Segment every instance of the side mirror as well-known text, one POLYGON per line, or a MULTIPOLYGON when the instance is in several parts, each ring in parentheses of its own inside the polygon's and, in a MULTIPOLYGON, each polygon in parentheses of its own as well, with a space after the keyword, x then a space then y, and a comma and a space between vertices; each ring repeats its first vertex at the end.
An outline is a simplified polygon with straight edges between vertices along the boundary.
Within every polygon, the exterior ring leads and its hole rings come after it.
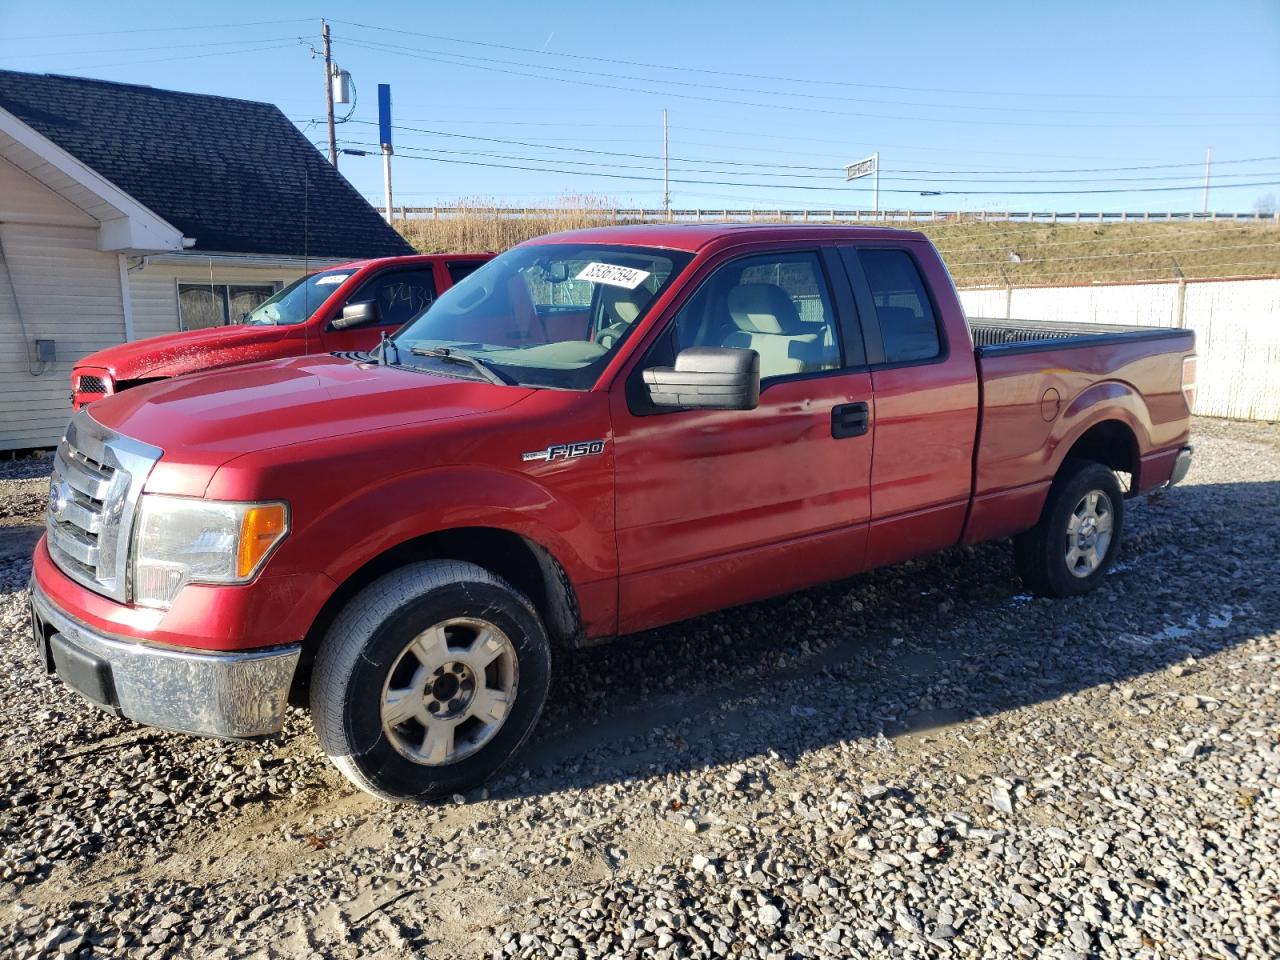
POLYGON ((372 300, 362 302, 348 303, 340 316, 330 322, 333 329, 344 329, 378 322, 380 315, 378 303, 372 300))
POLYGON ((681 351, 670 368, 651 368, 643 371, 643 378, 648 388, 650 400, 656 407, 694 409, 748 410, 758 406, 760 389, 759 355, 755 350, 726 347, 693 347, 681 351))

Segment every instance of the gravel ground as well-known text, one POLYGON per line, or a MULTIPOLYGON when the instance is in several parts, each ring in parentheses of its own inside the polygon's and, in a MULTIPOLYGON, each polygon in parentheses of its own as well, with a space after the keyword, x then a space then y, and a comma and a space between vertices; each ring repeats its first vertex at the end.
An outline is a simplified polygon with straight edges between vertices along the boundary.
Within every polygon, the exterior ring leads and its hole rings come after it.
POLYGON ((357 793, 325 763, 303 713, 293 712, 283 738, 251 745, 193 739, 138 727, 98 713, 41 673, 29 643, 24 596, 29 550, 44 502, 47 459, 0 466, 0 714, 5 732, 0 752, 0 955, 199 957, 849 957, 854 956, 1259 957, 1280 953, 1280 427, 1197 420, 1197 459, 1187 485, 1130 505, 1126 551, 1105 587, 1086 599, 1046 602, 1022 593, 1004 543, 955 551, 789 597, 698 619, 561 660, 544 721, 529 750, 489 790, 428 809, 388 807, 357 793))

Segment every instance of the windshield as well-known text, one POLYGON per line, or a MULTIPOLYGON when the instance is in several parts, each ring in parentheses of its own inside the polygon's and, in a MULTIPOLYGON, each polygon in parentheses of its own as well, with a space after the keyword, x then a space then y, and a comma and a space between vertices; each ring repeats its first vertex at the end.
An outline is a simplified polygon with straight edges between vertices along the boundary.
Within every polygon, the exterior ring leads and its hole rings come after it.
POLYGON ((302 323, 332 294, 334 290, 353 274, 354 269, 324 271, 301 278, 285 287, 245 316, 244 323, 250 325, 292 325, 302 323))
POLYGON ((408 323, 393 337, 403 362, 456 376, 474 376, 465 366, 424 352, 441 350, 465 354, 512 382, 530 386, 589 389, 614 353, 644 317, 650 305, 692 258, 690 254, 659 249, 587 244, 539 244, 513 249, 493 260, 444 293, 427 312, 408 323))

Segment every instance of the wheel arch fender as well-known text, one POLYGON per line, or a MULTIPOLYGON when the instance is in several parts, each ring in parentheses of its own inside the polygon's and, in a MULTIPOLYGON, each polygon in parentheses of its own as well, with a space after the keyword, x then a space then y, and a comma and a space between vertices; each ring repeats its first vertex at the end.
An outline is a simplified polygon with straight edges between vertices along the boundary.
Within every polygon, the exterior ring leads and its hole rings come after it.
POLYGON ((1050 440, 1054 445, 1050 475, 1056 478, 1067 459, 1086 457, 1133 476, 1135 490, 1143 453, 1150 448, 1151 416, 1141 393, 1128 383, 1116 379, 1096 382, 1078 394, 1064 410, 1050 440))
POLYGON ((334 501, 285 542, 294 557, 330 556, 324 572, 334 588, 303 620, 311 624, 304 647, 313 647, 341 607, 366 584, 399 565, 433 557, 471 561, 509 580, 533 600, 555 640, 576 645, 584 632, 579 598, 579 586, 616 575, 616 555, 602 547, 608 544, 599 527, 607 517, 594 517, 529 476, 490 469, 445 467, 393 477, 334 501))

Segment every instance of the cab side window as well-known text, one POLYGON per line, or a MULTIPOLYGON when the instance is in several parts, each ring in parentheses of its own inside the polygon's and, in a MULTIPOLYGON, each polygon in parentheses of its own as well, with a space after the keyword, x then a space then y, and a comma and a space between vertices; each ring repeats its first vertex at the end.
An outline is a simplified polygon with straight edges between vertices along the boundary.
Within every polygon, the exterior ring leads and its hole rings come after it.
POLYGON ((669 349, 673 354, 693 346, 722 346, 754 349, 760 356, 761 379, 814 373, 841 368, 840 349, 830 291, 816 252, 765 255, 741 259, 722 266, 706 280, 674 319, 669 349))
POLYGON ((907 252, 901 250, 864 248, 857 252, 874 301, 887 363, 917 362, 934 359, 942 352, 936 320, 931 303, 914 260, 907 252))
POLYGON ((424 312, 434 301, 436 294, 434 278, 431 269, 387 271, 365 283, 349 302, 377 301, 379 311, 379 324, 400 326, 424 312))
POLYGON ((451 283, 455 285, 479 268, 484 265, 484 261, 461 261, 447 263, 446 268, 450 278, 451 283))

